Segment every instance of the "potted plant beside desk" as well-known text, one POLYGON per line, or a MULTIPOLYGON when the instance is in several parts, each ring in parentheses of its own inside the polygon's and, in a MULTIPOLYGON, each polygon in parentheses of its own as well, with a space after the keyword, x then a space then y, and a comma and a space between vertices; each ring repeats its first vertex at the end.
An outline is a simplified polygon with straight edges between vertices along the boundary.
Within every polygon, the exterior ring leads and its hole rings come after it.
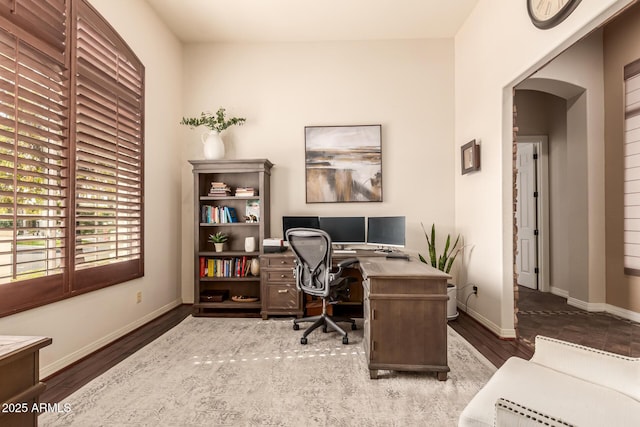
MULTIPOLYGON (((436 243, 435 224, 432 224, 430 236, 426 231, 423 224, 421 223, 422 228, 426 238, 428 247, 429 261, 424 258, 422 254, 418 254, 421 261, 449 274, 456 257, 462 248, 458 246, 460 235, 458 235, 452 247, 451 244, 451 236, 448 234, 446 239, 444 251, 441 255, 437 255, 436 243)), ((447 293, 449 297, 447 308, 447 316, 448 320, 452 320, 456 319, 458 315, 457 308, 457 286, 451 283, 447 283, 447 293)))

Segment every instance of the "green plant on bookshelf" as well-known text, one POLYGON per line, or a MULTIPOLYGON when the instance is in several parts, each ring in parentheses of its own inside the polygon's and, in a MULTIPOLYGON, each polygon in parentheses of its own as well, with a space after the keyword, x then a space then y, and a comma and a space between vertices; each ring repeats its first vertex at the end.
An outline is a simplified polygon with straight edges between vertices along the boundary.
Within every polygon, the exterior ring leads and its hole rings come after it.
POLYGON ((229 237, 226 233, 222 232, 218 232, 214 234, 210 234, 208 240, 211 243, 213 243, 215 248, 216 252, 222 252, 224 249, 224 244, 228 241, 229 237))
POLYGON ((226 116, 226 109, 221 107, 216 113, 202 112, 199 117, 183 117, 180 124, 187 125, 193 129, 199 126, 204 126, 213 131, 221 132, 231 126, 236 125, 242 125, 246 120, 246 118, 240 118, 234 117, 227 119, 226 116))
POLYGON ((460 235, 458 235, 452 247, 451 244, 451 236, 447 234, 444 251, 441 255, 437 255, 436 243, 435 224, 432 224, 430 236, 425 229, 423 224, 421 222, 421 226, 424 232, 427 242, 429 261, 424 258, 422 254, 419 254, 419 259, 423 262, 432 266, 448 274, 449 273, 456 258, 462 247, 458 247, 460 235))

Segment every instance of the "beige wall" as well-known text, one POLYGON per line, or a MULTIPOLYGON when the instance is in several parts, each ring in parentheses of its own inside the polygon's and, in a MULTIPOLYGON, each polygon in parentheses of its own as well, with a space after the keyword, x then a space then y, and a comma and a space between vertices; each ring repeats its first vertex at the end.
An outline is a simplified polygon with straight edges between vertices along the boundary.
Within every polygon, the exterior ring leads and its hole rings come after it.
MULTIPOLYGON (((434 222, 442 233, 453 232, 454 175, 459 171, 452 152, 454 99, 453 76, 453 39, 393 41, 304 43, 226 44, 185 45, 183 115, 194 116, 203 111, 215 111, 222 105, 233 115, 247 117, 245 126, 230 128, 223 135, 230 158, 269 158, 275 165, 272 172, 272 234, 282 235, 281 216, 288 215, 348 216, 405 215, 407 219, 407 248, 424 251, 426 242, 420 226, 421 221, 428 225, 434 222), (382 124, 383 192, 384 203, 357 203, 305 204, 304 129, 305 125, 346 125, 351 124, 382 124)), ((185 127, 181 135, 184 149, 182 159, 182 269, 183 299, 193 301, 193 186, 189 159, 203 158, 199 134, 204 130, 190 130, 185 127)))
POLYGON ((90 0, 96 9, 105 16, 136 53, 145 66, 145 159, 145 277, 0 319, 0 334, 51 336, 54 344, 42 350, 40 362, 42 376, 47 376, 132 330, 180 303, 179 249, 180 230, 174 225, 180 221, 180 179, 179 148, 176 144, 178 128, 173 123, 181 113, 181 84, 182 80, 181 47, 143 0, 90 0), (136 294, 140 290, 143 294, 143 302, 136 305, 136 294))
POLYGON ((539 30, 532 25, 523 2, 507 0, 485 0, 479 3, 455 37, 455 85, 456 101, 454 154, 459 160, 459 147, 472 138, 480 139, 482 146, 482 172, 462 176, 456 172, 455 213, 456 229, 465 236, 467 243, 474 245, 473 252, 466 266, 468 280, 479 285, 478 296, 469 299, 469 313, 496 333, 504 337, 515 336, 513 313, 513 256, 512 161, 512 87, 627 4, 630 0, 583 0, 567 20, 551 30, 539 30))
POLYGON ((569 303, 585 309, 602 310, 605 299, 605 252, 604 247, 605 235, 604 184, 604 104, 602 31, 598 30, 569 48, 542 69, 533 75, 531 80, 542 80, 550 87, 546 90, 567 99, 566 121, 567 143, 568 215, 571 220, 568 224, 570 280, 567 287, 569 303))
POLYGON ((607 27, 604 34, 605 58, 605 80, 606 103, 605 107, 606 171, 607 180, 606 185, 607 196, 606 200, 607 228, 606 248, 607 254, 607 303, 623 309, 622 315, 627 310, 640 314, 640 277, 625 276, 623 262, 623 219, 622 215, 623 203, 623 144, 624 138, 622 124, 624 120, 623 105, 624 105, 622 72, 624 66, 640 57, 640 46, 637 42, 640 38, 640 5, 635 7, 607 27))

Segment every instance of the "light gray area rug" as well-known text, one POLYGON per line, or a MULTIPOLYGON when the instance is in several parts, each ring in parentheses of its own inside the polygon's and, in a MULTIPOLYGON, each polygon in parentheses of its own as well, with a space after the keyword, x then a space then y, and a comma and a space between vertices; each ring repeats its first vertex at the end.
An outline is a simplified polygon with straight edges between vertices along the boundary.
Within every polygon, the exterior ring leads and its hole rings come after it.
POLYGON ((72 409, 67 413, 46 413, 39 417, 40 426, 377 426, 456 426, 459 413, 496 370, 491 363, 454 331, 448 327, 449 380, 442 382, 437 380, 435 374, 381 371, 379 380, 370 380, 362 344, 362 323, 358 322, 359 330, 349 332, 350 345, 344 346, 336 333, 322 333, 320 329, 309 335, 309 345, 298 344, 302 331, 293 331, 291 320, 200 318, 189 317, 180 324, 65 399, 72 409))

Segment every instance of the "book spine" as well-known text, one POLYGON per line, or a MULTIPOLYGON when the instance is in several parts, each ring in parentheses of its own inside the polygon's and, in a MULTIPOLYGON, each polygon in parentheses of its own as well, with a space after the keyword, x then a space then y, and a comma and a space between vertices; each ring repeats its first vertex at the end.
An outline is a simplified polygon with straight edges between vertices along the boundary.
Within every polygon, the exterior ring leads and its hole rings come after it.
POLYGON ((199 277, 205 277, 205 259, 204 257, 200 257, 199 260, 199 277))

